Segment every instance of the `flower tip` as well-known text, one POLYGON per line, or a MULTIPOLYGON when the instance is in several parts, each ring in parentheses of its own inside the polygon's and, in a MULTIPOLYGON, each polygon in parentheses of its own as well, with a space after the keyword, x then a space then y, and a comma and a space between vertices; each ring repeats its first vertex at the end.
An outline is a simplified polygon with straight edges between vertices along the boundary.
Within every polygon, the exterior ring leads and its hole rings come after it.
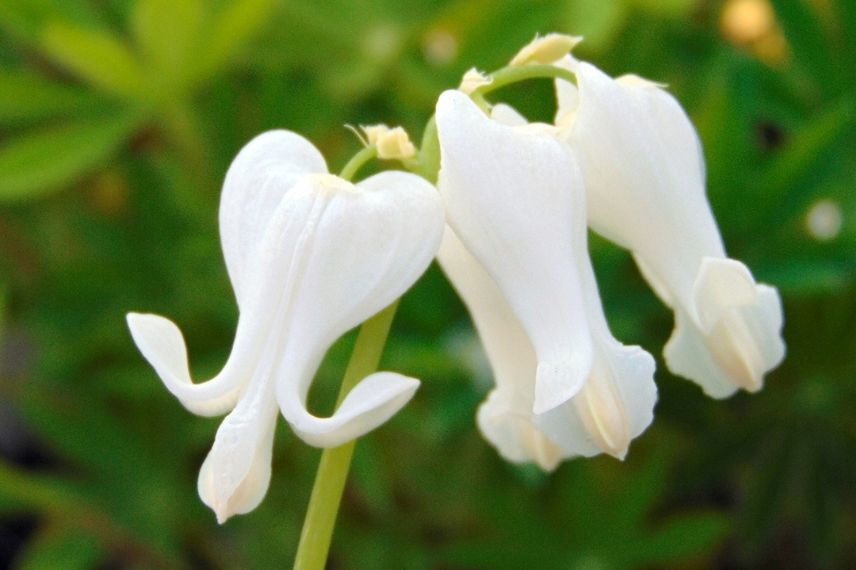
POLYGON ((493 80, 492 78, 479 71, 475 68, 470 68, 464 75, 458 89, 465 94, 469 95, 482 86, 490 84, 493 80))
POLYGON ((531 42, 522 48, 512 59, 510 63, 511 66, 521 66, 533 64, 552 64, 569 54, 572 49, 582 40, 582 36, 574 36, 556 33, 551 33, 541 37, 537 37, 531 42))

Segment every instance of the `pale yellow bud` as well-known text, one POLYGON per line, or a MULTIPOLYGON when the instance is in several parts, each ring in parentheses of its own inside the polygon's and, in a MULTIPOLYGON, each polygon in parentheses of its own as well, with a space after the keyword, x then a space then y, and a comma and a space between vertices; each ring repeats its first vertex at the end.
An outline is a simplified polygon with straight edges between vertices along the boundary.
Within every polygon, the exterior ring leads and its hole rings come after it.
POLYGON ((405 130, 401 127, 390 128, 384 124, 365 126, 361 127, 367 138, 369 144, 377 147, 378 153, 378 157, 382 159, 404 159, 413 157, 416 153, 416 149, 405 130))
POLYGON ((491 83, 492 79, 478 71, 476 68, 472 68, 466 72, 463 77, 460 85, 459 90, 468 95, 471 94, 480 87, 491 83))
POLYGON ((543 37, 537 37, 518 52, 511 61, 509 65, 516 66, 522 66, 532 64, 552 64, 559 60, 569 53, 582 39, 582 37, 555 33, 551 33, 543 37))

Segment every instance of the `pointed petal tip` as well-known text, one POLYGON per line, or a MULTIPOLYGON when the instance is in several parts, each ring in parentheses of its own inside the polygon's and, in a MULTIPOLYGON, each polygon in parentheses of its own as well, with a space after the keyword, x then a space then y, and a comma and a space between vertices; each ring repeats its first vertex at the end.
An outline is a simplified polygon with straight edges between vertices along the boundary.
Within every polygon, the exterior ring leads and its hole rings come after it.
POLYGON ((536 370, 535 395, 532 412, 536 415, 541 415, 560 406, 573 398, 584 386, 592 367, 593 357, 590 346, 587 350, 580 350, 569 359, 563 362, 539 362, 536 370))

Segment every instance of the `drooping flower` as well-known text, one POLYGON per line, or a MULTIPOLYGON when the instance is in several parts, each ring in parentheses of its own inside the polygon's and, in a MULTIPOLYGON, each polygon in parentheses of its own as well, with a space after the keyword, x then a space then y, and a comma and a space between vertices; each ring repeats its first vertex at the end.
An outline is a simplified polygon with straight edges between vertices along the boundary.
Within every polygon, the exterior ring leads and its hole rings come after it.
POLYGON ((222 371, 206 383, 192 383, 182 333, 169 319, 151 314, 130 313, 127 320, 135 343, 172 393, 193 413, 209 416, 227 413, 199 475, 199 494, 221 523, 233 514, 249 512, 259 504, 269 485, 272 442, 278 408, 299 438, 316 447, 335 447, 362 435, 386 421, 411 399, 419 380, 389 372, 373 373, 357 385, 330 418, 318 418, 306 409, 306 397, 314 375, 326 351, 338 337, 385 307, 406 291, 426 269, 439 246, 443 228, 442 204, 436 190, 421 178, 402 172, 382 172, 355 185, 328 173, 324 158, 307 140, 289 131, 268 131, 245 146, 229 168, 224 185, 219 216, 223 251, 240 314, 232 351, 222 371))
POLYGON ((585 181, 589 225, 598 233, 631 251, 641 272, 663 302, 675 311, 675 329, 665 349, 666 363, 673 372, 697 382, 711 397, 724 398, 741 388, 754 393, 762 387, 764 375, 780 363, 786 350, 781 335, 783 317, 778 291, 770 285, 756 283, 749 269, 742 263, 727 256, 705 192, 705 169, 700 140, 679 103, 658 84, 630 74, 614 80, 589 63, 577 61, 568 56, 558 64, 574 71, 579 87, 557 79, 558 112, 556 121, 579 160, 585 181))
POLYGON ((486 116, 463 92, 447 91, 438 100, 436 116, 442 153, 439 188, 445 202, 449 226, 438 259, 470 311, 493 368, 497 385, 478 412, 480 430, 511 461, 533 461, 550 470, 563 458, 604 452, 622 458, 632 440, 651 422, 656 395, 653 358, 638 347, 625 347, 611 336, 603 311, 587 250, 583 181, 569 148, 559 140, 552 125, 528 124, 507 107, 494 107, 494 118, 486 116))

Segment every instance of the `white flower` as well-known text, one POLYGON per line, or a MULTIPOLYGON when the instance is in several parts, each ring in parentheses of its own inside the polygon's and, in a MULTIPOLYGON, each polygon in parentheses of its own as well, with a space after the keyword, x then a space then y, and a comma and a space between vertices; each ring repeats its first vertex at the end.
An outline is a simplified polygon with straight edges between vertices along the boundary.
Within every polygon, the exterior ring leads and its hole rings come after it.
POLYGON ((700 142, 692 124, 676 100, 655 83, 630 75, 613 80, 594 66, 568 58, 559 63, 577 75, 579 89, 564 81, 557 80, 559 106, 557 120, 580 162, 585 181, 589 224, 595 231, 631 251, 641 271, 661 299, 675 311, 675 329, 665 349, 666 362, 672 371, 695 381, 712 397, 727 397, 740 388, 753 392, 762 388, 764 374, 782 362, 785 350, 781 336, 782 308, 776 288, 756 283, 746 265, 728 258, 705 194, 705 168, 700 142))
POLYGON ((604 452, 623 458, 631 439, 641 433, 651 421, 656 395, 653 358, 637 347, 624 347, 611 336, 604 316, 587 250, 584 194, 581 177, 568 147, 556 138, 555 126, 526 124, 507 107, 496 107, 494 119, 487 117, 463 92, 449 91, 440 96, 436 114, 442 157, 439 185, 447 210, 448 229, 439 256, 440 263, 468 306, 492 364, 497 385, 479 411, 479 425, 485 435, 509 461, 536 461, 543 469, 551 469, 563 458, 604 452))
POLYGON ((228 170, 221 199, 220 226, 225 260, 241 313, 231 354, 221 372, 209 381, 195 385, 190 377, 184 340, 178 328, 169 319, 149 314, 128 314, 128 323, 135 342, 166 385, 188 410, 201 415, 227 414, 199 476, 199 494, 222 522, 233 514, 251 511, 262 499, 269 484, 271 452, 277 407, 299 437, 315 447, 335 447, 362 435, 386 421, 412 397, 419 381, 386 371, 370 375, 349 393, 332 418, 317 418, 306 409, 307 391, 324 354, 338 337, 385 307, 406 291, 423 272, 438 249, 443 227, 442 207, 435 188, 417 176, 400 172, 384 172, 355 185, 328 173, 323 157, 308 141, 289 131, 271 131, 258 136, 241 151, 228 170))

